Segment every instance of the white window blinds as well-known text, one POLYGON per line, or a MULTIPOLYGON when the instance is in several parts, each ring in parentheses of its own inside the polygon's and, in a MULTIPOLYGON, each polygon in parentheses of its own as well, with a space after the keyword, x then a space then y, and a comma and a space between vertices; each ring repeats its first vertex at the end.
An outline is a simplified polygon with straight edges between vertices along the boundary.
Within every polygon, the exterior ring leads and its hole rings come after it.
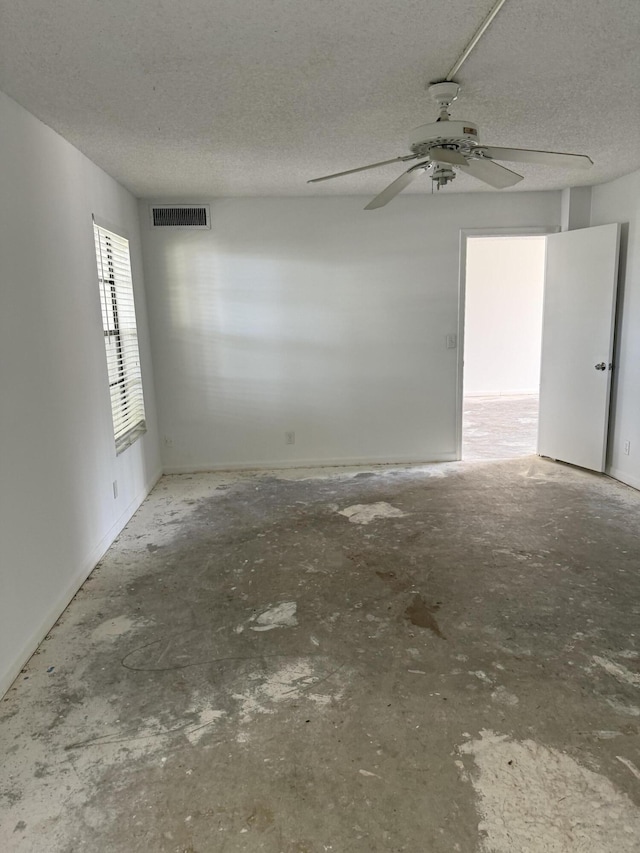
POLYGON ((146 429, 143 394, 128 240, 93 223, 104 336, 116 449, 119 453, 136 440, 146 429))

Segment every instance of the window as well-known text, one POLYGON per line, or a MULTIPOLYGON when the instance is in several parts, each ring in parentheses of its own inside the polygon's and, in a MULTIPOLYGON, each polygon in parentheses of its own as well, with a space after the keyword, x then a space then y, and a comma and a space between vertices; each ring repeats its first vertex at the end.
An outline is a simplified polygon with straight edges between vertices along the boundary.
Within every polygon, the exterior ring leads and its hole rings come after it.
POLYGON ((116 452, 120 453, 146 431, 144 405, 128 240, 94 223, 95 245, 103 325, 116 452))

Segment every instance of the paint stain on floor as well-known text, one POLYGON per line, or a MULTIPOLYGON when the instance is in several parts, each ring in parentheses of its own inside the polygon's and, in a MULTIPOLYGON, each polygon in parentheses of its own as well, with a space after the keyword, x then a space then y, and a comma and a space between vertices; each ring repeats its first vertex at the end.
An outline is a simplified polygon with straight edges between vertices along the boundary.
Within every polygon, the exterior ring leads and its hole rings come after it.
POLYGON ((348 518, 351 523, 366 525, 377 518, 390 518, 403 517, 406 513, 386 502, 378 502, 370 504, 360 504, 349 506, 338 513, 348 518))
POLYGON ((287 601, 269 608, 261 613, 256 618, 257 625, 251 627, 252 631, 262 632, 285 627, 294 627, 298 624, 296 615, 297 605, 296 601, 287 601))
POLYGON ((463 778, 470 778, 478 797, 482 853, 558 853, 637 853, 640 848, 640 810, 625 793, 620 792, 608 778, 585 767, 566 754, 531 740, 518 741, 485 729, 478 738, 459 747, 460 754, 472 756, 475 767, 468 772, 463 770, 463 778))

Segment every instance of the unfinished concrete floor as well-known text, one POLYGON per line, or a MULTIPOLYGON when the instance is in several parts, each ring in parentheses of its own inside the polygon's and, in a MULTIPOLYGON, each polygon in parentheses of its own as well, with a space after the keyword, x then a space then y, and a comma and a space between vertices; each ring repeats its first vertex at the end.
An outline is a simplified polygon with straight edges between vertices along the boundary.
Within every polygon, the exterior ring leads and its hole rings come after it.
POLYGON ((639 494, 611 480, 534 457, 495 463, 458 463, 411 468, 164 477, 77 596, 1 704, 1 851, 193 853, 298 853, 404 851, 415 853, 637 853, 640 849, 640 575, 639 494))

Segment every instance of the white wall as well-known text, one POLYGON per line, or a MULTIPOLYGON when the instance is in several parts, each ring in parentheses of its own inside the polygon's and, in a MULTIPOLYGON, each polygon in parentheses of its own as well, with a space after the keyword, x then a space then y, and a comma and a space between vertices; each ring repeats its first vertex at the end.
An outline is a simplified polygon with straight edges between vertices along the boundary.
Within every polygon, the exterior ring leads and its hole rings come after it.
POLYGON ((640 489, 640 172, 636 172, 609 183, 592 188, 591 225, 598 225, 614 222, 622 222, 620 269, 618 299, 618 321, 609 448, 609 473, 632 486, 640 489), (624 441, 630 441, 630 455, 624 453, 624 441))
POLYGON ((143 286, 137 207, 133 197, 69 144, 4 95, 0 94, 0 485, 0 691, 1 695, 133 512, 159 474, 160 464, 143 286), (146 435, 119 457, 115 457, 93 241, 91 213, 129 232, 149 430, 146 435), (112 482, 118 480, 119 498, 113 499, 112 482))
POLYGON ((561 229, 562 231, 579 229, 589 227, 591 215, 592 186, 579 186, 577 187, 569 187, 562 190, 561 203, 561 229))
POLYGON ((148 228, 148 203, 141 203, 146 281, 165 470, 182 471, 230 467, 366 461, 443 460, 456 458, 457 350, 446 349, 446 334, 457 334, 460 229, 477 227, 558 226, 560 217, 560 192, 416 196, 400 197, 382 211, 363 212, 365 200, 357 197, 219 200, 212 202, 212 231, 173 231, 148 228), (290 429, 296 432, 296 445, 286 447, 283 434, 290 429))
POLYGON ((539 389, 545 251, 545 237, 511 237, 471 237, 467 241, 464 353, 464 393, 469 396, 499 394, 537 394, 539 389))

